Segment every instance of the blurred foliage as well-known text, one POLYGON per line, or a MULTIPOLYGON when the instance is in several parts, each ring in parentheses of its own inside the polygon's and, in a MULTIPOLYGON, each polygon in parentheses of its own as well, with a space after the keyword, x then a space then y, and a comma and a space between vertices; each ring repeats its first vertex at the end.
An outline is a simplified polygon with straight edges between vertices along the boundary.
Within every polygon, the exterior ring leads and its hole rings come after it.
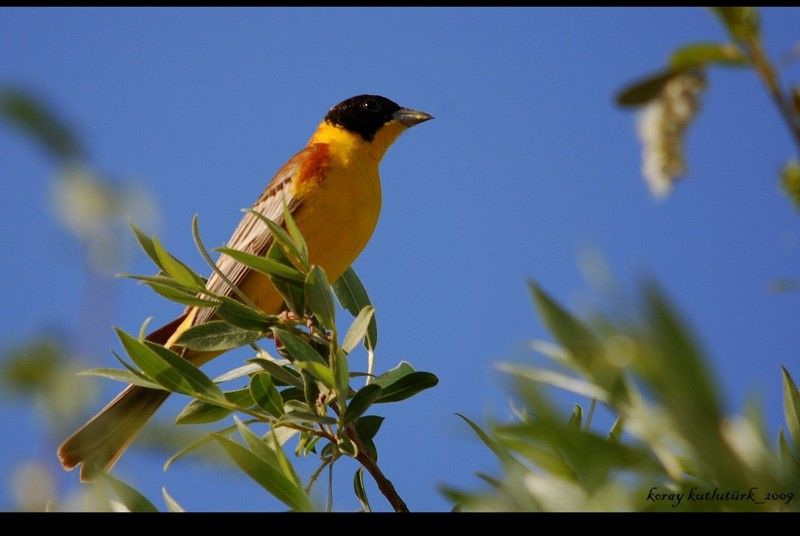
MULTIPOLYGON (((797 87, 785 88, 780 79, 778 71, 763 48, 758 11, 755 7, 710 7, 726 29, 731 41, 722 43, 700 42, 681 46, 673 52, 666 67, 628 85, 617 93, 616 102, 620 107, 641 108, 638 128, 643 147, 643 159, 642 172, 654 196, 663 197, 671 191, 676 181, 686 173, 684 141, 686 129, 696 116, 699 106, 699 96, 705 88, 706 70, 713 66, 751 69, 758 75, 781 114, 799 150, 800 146, 800 106, 797 87)), ((781 184, 788 197, 797 205, 796 162, 785 165, 781 178, 781 184)))
POLYGON ((158 213, 152 198, 143 188, 132 181, 122 182, 100 176, 87 167, 80 165, 69 165, 60 171, 53 185, 51 199, 54 212, 62 226, 85 246, 88 264, 92 269, 102 274, 111 275, 127 264, 126 253, 131 241, 126 234, 128 217, 152 226, 158 219, 158 213))
POLYGON ((77 161, 83 158, 83 151, 71 128, 57 115, 41 96, 34 95, 31 91, 3 85, 0 89, 0 119, 21 132, 41 146, 45 152, 58 161, 63 162, 77 161))
POLYGON ((793 203, 798 210, 800 210, 800 162, 794 160, 787 163, 783 169, 781 175, 781 185, 785 193, 793 203))
POLYGON ((499 367, 510 376, 514 386, 516 419, 511 422, 491 421, 486 431, 462 416, 502 463, 501 476, 478 475, 489 484, 489 492, 472 492, 443 488, 460 510, 503 511, 800 511, 800 395, 788 370, 782 369, 787 432, 781 430, 775 447, 767 437, 759 411, 751 404, 742 416, 725 417, 714 375, 693 335, 658 287, 649 283, 642 288, 638 308, 624 316, 594 315, 590 322, 575 317, 533 283, 531 289, 539 313, 558 345, 537 340, 532 346, 548 359, 551 367, 505 363, 499 367), (545 387, 561 389, 591 400, 589 414, 577 403, 570 416, 562 414, 547 394, 545 387), (611 413, 614 425, 602 430, 591 422, 597 402, 611 413))
POLYGON ((66 345, 60 340, 49 335, 43 335, 14 346, 2 352, 3 358, 0 362, 0 384, 4 395, 31 398, 47 420, 50 428, 55 434, 63 433, 71 424, 74 417, 86 411, 96 400, 96 386, 75 374, 85 366, 82 360, 71 355, 66 345))
MULTIPOLYGON (((151 226, 158 220, 158 211, 152 197, 133 181, 120 181, 95 171, 89 166, 86 150, 73 129, 42 96, 26 88, 0 84, 0 126, 5 125, 40 147, 55 165, 51 189, 51 208, 56 220, 84 249, 86 262, 79 260, 86 269, 85 299, 91 300, 94 288, 103 283, 99 278, 110 276, 123 266, 130 241, 125 231, 129 215, 151 226)), ((52 329, 11 344, 0 353, 0 381, 2 396, 31 400, 47 423, 48 438, 61 437, 95 402, 97 391, 95 383, 75 374, 92 358, 87 354, 95 350, 76 350, 73 336, 58 337, 52 329)), ((30 460, 19 467, 9 482, 20 510, 40 510, 47 504, 73 510, 86 501, 96 509, 108 509, 105 495, 94 492, 87 498, 84 493, 58 501, 53 478, 46 475, 48 465, 30 460)), ((111 302, 97 300, 86 307, 108 309, 111 302)), ((95 311, 99 317, 111 318, 111 311, 95 311)))
POLYGON ((0 84, 0 121, 36 143, 55 162, 57 169, 52 188, 53 209, 62 226, 87 249, 88 266, 101 274, 112 275, 124 265, 124 246, 129 243, 125 225, 129 217, 150 226, 158 221, 158 212, 154 198, 134 181, 122 181, 92 169, 83 146, 72 128, 52 108, 44 98, 27 89, 0 84))
MULTIPOLYGON (((379 375, 372 373, 378 331, 373 307, 360 280, 350 268, 331 286, 323 269, 309 263, 307 247, 288 209, 284 207, 285 228, 254 211, 270 230, 275 241, 264 257, 226 248, 219 250, 254 270, 268 276, 282 296, 289 309, 279 315, 267 315, 240 293, 240 301, 208 291, 205 280, 164 248, 160 241, 132 226, 142 248, 158 268, 157 276, 130 275, 166 298, 182 304, 215 306, 215 319, 190 328, 177 337, 177 346, 201 352, 222 352, 248 345, 256 354, 243 365, 212 379, 172 349, 146 340, 141 329, 139 339, 118 329, 117 334, 132 364, 120 359, 125 369, 92 369, 83 373, 189 396, 193 400, 177 415, 176 424, 212 424, 233 415, 233 423, 185 445, 165 463, 165 471, 177 460, 199 447, 218 444, 240 470, 293 511, 318 510, 310 495, 321 472, 329 471, 327 510, 332 509, 332 470, 339 458, 352 458, 361 466, 353 477, 354 493, 365 511, 371 509, 363 485, 363 469, 371 475, 395 511, 407 511, 405 503, 377 465, 378 451, 374 440, 384 418, 367 413, 374 404, 399 402, 437 384, 436 375, 416 370, 406 361, 379 375), (320 465, 304 482, 284 451, 292 439, 295 457, 318 456, 320 465), (368 356, 366 370, 356 371, 351 360, 353 352, 362 342, 368 356), (335 305, 335 299, 355 317, 346 330, 340 330, 335 305), (257 345, 262 338, 274 339, 280 358, 273 357, 257 345), (363 387, 351 387, 352 378, 365 378, 363 387), (265 425, 266 432, 257 433, 254 428, 265 425), (237 432, 242 441, 232 439, 237 432)), ((156 507, 130 487, 107 474, 101 475, 122 503, 131 511, 150 511, 156 507)), ((196 216, 192 231, 199 252, 213 270, 218 269, 201 240, 196 216)), ((169 509, 181 509, 165 492, 164 500, 169 509)))

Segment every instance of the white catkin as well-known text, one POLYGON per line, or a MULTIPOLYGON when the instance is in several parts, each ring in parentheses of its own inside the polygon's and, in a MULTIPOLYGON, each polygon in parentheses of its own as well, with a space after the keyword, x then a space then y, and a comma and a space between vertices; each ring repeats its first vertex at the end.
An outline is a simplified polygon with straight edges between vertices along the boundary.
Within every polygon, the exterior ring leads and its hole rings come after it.
POLYGON ((686 171, 683 142, 684 132, 698 111, 700 104, 699 98, 706 85, 704 73, 698 70, 685 73, 675 77, 666 84, 659 95, 644 107, 638 117, 638 133, 643 146, 642 172, 654 197, 663 197, 670 192, 674 184, 686 171))

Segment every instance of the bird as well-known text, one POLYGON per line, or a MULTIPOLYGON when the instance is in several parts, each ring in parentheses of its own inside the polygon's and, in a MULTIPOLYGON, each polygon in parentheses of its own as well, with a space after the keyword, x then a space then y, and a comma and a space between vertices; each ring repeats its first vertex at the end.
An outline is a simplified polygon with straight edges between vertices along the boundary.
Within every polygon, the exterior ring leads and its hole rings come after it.
MULTIPOLYGON (((264 221, 252 212, 257 212, 281 225, 285 225, 283 213, 286 206, 306 241, 310 263, 321 267, 332 282, 348 269, 369 241, 378 220, 381 204, 379 165, 386 151, 406 129, 434 118, 430 114, 404 107, 383 96, 365 94, 349 98, 330 108, 304 147, 281 167, 255 202, 250 212, 246 212, 227 243, 227 247, 256 255, 265 255, 274 240, 264 221)), ((168 392, 135 385, 129 385, 58 447, 57 456, 66 471, 81 466, 80 479, 86 481, 96 478, 97 470, 109 471, 150 418, 169 396, 168 392)), ((209 293, 237 299, 232 284, 266 314, 280 314, 285 308, 282 298, 267 276, 251 269, 223 253, 216 262, 217 267, 205 284, 209 293)), ((176 351, 192 364, 199 366, 223 353, 194 351, 177 346, 175 342, 186 329, 215 319, 214 307, 187 306, 181 315, 148 335, 145 339, 176 351)))

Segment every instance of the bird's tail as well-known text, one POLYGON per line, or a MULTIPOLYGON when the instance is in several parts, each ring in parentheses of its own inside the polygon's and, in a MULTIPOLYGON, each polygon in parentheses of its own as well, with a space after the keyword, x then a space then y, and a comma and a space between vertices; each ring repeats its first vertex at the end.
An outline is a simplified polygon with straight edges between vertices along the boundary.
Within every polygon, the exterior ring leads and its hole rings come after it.
POLYGON ((107 470, 111 467, 135 438, 144 425, 166 399, 169 392, 130 385, 96 415, 61 444, 58 450, 58 456, 64 468, 68 470, 74 469, 77 465, 82 464, 80 475, 81 481, 91 480, 96 469, 107 470))
MULTIPOLYGON (((80 477, 82 481, 91 480, 97 470, 108 470, 124 452, 150 418, 168 397, 170 392, 129 385, 97 414, 61 444, 56 452, 64 469, 71 470, 82 463, 80 477)), ((182 323, 186 316, 183 315, 149 335, 146 340, 165 345, 182 323)))

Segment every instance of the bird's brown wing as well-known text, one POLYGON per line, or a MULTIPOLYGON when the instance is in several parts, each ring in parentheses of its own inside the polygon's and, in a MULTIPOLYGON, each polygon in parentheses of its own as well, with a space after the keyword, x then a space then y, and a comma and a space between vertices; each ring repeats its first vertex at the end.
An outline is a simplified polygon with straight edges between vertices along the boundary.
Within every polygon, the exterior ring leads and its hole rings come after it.
MULTIPOLYGON (((284 224, 283 207, 285 202, 291 214, 295 214, 302 204, 301 200, 292 196, 295 182, 310 179, 304 175, 317 170, 309 168, 308 163, 318 161, 322 153, 326 153, 326 147, 316 144, 306 147, 293 156, 275 175, 267 187, 251 208, 280 225, 284 224)), ((265 255, 272 243, 272 234, 264 222, 251 212, 246 212, 227 243, 226 247, 242 251, 255 255, 265 255)), ((222 254, 217 261, 216 266, 234 286, 239 287, 252 270, 229 256, 222 254)), ((234 297, 235 293, 231 287, 215 270, 207 281, 206 286, 210 293, 222 296, 234 297)), ((192 325, 197 325, 208 321, 214 315, 214 308, 202 307, 198 312, 192 325)))

